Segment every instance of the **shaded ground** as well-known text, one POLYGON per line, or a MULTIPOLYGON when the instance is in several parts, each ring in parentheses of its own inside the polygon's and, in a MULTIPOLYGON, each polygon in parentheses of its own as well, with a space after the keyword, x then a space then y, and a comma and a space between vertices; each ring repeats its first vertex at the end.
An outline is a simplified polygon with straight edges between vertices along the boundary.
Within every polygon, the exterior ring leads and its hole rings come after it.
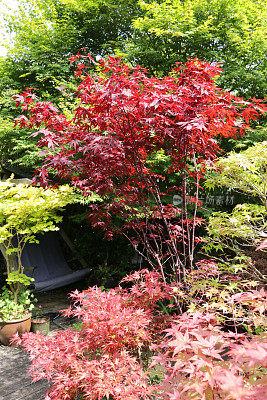
POLYGON ((50 331, 61 329, 65 329, 72 325, 76 321, 68 318, 64 317, 58 312, 69 307, 70 303, 70 298, 69 300, 68 294, 74 289, 66 288, 62 288, 49 291, 41 293, 36 293, 35 296, 38 301, 38 305, 40 305, 43 313, 55 314, 56 318, 54 320, 51 314, 50 327, 50 331), (56 314, 60 314, 57 318, 56 314))
POLYGON ((50 321, 50 331, 64 329, 66 329, 78 321, 75 319, 64 317, 61 315, 60 311, 68 308, 71 303, 70 299, 68 295, 72 292, 76 290, 81 291, 87 288, 87 286, 84 286, 84 282, 82 281, 71 285, 65 286, 65 287, 48 291, 34 294, 38 302, 37 304, 41 306, 42 313, 47 314, 45 313, 60 314, 55 319, 50 321))

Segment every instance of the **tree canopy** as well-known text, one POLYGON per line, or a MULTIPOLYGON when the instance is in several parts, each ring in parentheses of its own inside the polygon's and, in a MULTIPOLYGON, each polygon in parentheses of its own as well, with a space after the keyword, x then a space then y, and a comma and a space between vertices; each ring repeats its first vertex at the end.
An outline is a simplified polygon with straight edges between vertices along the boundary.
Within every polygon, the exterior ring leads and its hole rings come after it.
POLYGON ((220 86, 239 95, 262 98, 266 90, 265 76, 266 72, 266 9, 264 0, 187 0, 159 1, 115 0, 19 0, 20 7, 15 14, 6 16, 6 25, 12 34, 12 42, 6 59, 2 61, 0 87, 6 84, 22 89, 33 84, 45 91, 60 85, 60 81, 68 79, 72 74, 66 58, 86 47, 93 56, 105 56, 114 53, 121 53, 134 64, 138 63, 146 67, 153 74, 168 74, 173 64, 178 61, 184 63, 190 58, 197 57, 208 62, 221 62, 224 71, 220 79, 220 86))
MULTIPOLYGON (((223 71, 217 82, 220 87, 246 98, 253 97, 263 98, 266 91, 266 12, 263 0, 210 0, 160 1, 114 0, 18 0, 18 10, 5 16, 5 24, 11 36, 7 57, 0 59, 0 109, 1 123, 0 136, 1 144, 0 148, 2 162, 14 161, 31 169, 39 165, 39 160, 36 156, 36 138, 28 138, 25 131, 18 132, 13 128, 11 120, 18 115, 10 96, 31 87, 36 88, 43 100, 53 101, 67 117, 71 109, 72 98, 70 93, 75 91, 77 82, 73 74, 73 69, 67 59, 84 47, 94 57, 103 57, 113 54, 119 54, 134 66, 138 64, 145 66, 150 76, 166 76, 175 62, 185 63, 188 59, 196 56, 200 59, 214 63, 220 61, 223 71)), ((221 146, 229 150, 234 144, 227 138, 221 146)), ((253 132, 250 137, 252 143, 256 140, 253 132)))
POLYGON ((212 163, 219 150, 218 137, 235 137, 246 130, 250 119, 255 120, 262 109, 260 101, 247 102, 216 87, 214 79, 221 71, 218 67, 195 59, 187 62, 185 66, 175 66, 170 75, 163 78, 149 77, 144 69, 140 67, 131 68, 119 58, 111 57, 95 62, 89 54, 85 56, 72 56, 72 63, 77 62, 76 75, 81 77, 81 82, 75 93, 80 100, 78 107, 74 101, 73 117, 69 119, 50 102, 39 101, 31 89, 14 96, 17 106, 21 106, 24 113, 16 121, 21 128, 38 129, 31 135, 39 138, 38 146, 42 148, 42 153, 45 157, 43 165, 35 176, 45 185, 49 183, 48 173, 53 172, 61 178, 70 180, 85 196, 95 193, 105 200, 102 204, 90 205, 90 220, 93 226, 102 228, 108 237, 112 237, 112 231, 117 232, 117 226, 113 222, 113 215, 123 220, 123 227, 119 231, 135 245, 145 238, 147 248, 153 260, 147 259, 151 264, 161 266, 171 258, 175 269, 186 265, 189 259, 192 265, 195 241, 194 229, 200 222, 196 214, 198 199, 189 200, 196 205, 192 220, 170 204, 170 193, 176 190, 182 193, 185 205, 189 202, 186 179, 192 176, 198 194, 199 181, 205 170, 206 162, 212 163), (169 159, 168 174, 176 174, 176 182, 172 185, 155 169, 151 159, 162 150, 169 159), (184 252, 183 265, 176 244, 182 241, 187 244, 190 252, 189 256, 184 252), (87 60, 94 64, 96 73, 87 73, 87 60), (168 247, 168 257, 161 253, 158 241, 168 247), (127 234, 130 229, 135 231, 134 239, 127 234), (177 223, 172 219, 179 219, 177 223), (148 237, 154 242, 149 242, 148 237))
POLYGON ((145 1, 141 0, 140 5, 146 14, 134 20, 133 25, 137 31, 131 50, 133 56, 152 71, 160 71, 165 74, 169 71, 172 64, 176 61, 184 62, 189 58, 197 57, 210 62, 220 62, 224 71, 220 79, 220 85, 226 89, 247 97, 254 96, 262 98, 266 92, 266 56, 267 52, 266 29, 266 6, 264 1, 246 0, 201 0, 145 1))
POLYGON ((2 84, 6 83, 20 89, 33 84, 44 91, 60 85, 60 81, 64 81, 72 75, 67 58, 76 53, 83 47, 87 47, 92 54, 102 56, 115 50, 119 42, 129 38, 132 30, 131 23, 132 18, 137 15, 137 0, 117 0, 115 3, 109 0, 97 0, 93 1, 77 0, 73 1, 63 0, 20 0, 18 10, 12 15, 5 15, 6 26, 12 37, 7 57, 3 62, 2 67, 5 71, 4 78, 2 73, 2 84))

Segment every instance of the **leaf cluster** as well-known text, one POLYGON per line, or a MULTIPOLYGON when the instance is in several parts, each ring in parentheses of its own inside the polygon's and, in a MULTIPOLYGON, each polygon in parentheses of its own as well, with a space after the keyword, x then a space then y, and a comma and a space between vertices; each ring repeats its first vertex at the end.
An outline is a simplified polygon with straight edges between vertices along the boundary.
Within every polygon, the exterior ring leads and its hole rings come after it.
POLYGON ((257 198, 259 202, 267 208, 266 200, 267 196, 267 141, 259 142, 245 150, 238 153, 236 152, 232 152, 225 157, 218 160, 216 164, 216 171, 210 171, 211 176, 206 178, 205 187, 210 189, 216 187, 214 186, 220 187, 224 186, 257 198))
POLYGON ((214 315, 195 312, 191 315, 185 313, 175 320, 171 328, 167 329, 165 339, 153 349, 159 350, 159 355, 155 356, 152 365, 159 364, 163 367, 164 377, 161 387, 163 394, 162 398, 184 400, 193 398, 198 400, 219 399, 225 396, 230 400, 264 399, 264 373, 266 366, 266 359, 267 353, 265 336, 255 337, 249 341, 243 336, 223 332, 214 315))
POLYGON ((141 1, 140 5, 145 14, 134 20, 133 25, 138 31, 130 46, 132 57, 142 61, 142 65, 144 65, 152 71, 159 71, 164 74, 168 73, 173 63, 177 61, 184 62, 189 58, 197 57, 212 62, 220 62, 224 70, 219 80, 221 86, 228 90, 233 91, 247 98, 255 96, 263 98, 266 92, 266 83, 264 77, 266 73, 266 9, 263 1, 244 0, 236 2, 235 0, 188 0, 184 1, 176 0, 172 2, 168 1, 141 1))
MULTIPOLYGON (((14 320, 22 318, 34 308, 34 297, 29 289, 21 290, 18 296, 17 301, 14 301, 14 296, 11 290, 7 287, 3 287, 0 298, 0 318, 1 322, 5 322, 14 320)), ((26 280, 23 280, 24 285, 26 280)))
MULTIPOLYGON (((249 341, 245 335, 223 331, 215 314, 198 312, 177 314, 177 309, 169 319, 160 311, 159 302, 169 300, 174 296, 173 285, 166 285, 159 273, 142 270, 127 277, 122 281, 131 285, 129 289, 116 288, 106 292, 96 287, 91 288, 81 293, 77 291, 70 294, 75 306, 65 311, 64 315, 80 317, 80 323, 78 329, 57 332, 51 337, 30 333, 24 334, 22 338, 17 335, 13 342, 20 344, 30 353, 32 362, 30 372, 35 380, 46 378, 51 379, 53 384, 47 396, 51 399, 73 400, 78 396, 94 400, 110 398, 115 400, 174 399, 186 399, 191 398, 207 400, 211 399, 218 400, 224 396, 232 400, 264 399, 264 380, 263 375, 266 364, 267 350, 264 335, 252 336, 249 341), (145 351, 153 339, 154 344, 150 348, 150 352, 145 351), (147 370, 146 357, 150 366, 147 370)), ((262 314, 266 308, 266 292, 256 290, 237 294, 229 299, 233 303, 249 304, 250 311, 262 314)))
MULTIPOLYGON (((218 160, 215 171, 209 172, 204 185, 209 188, 214 188, 217 186, 229 187, 244 195, 247 202, 249 196, 251 202, 236 205, 231 213, 223 212, 215 212, 210 216, 207 226, 208 237, 206 238, 203 250, 209 253, 216 251, 218 255, 224 253, 223 257, 229 262, 238 263, 242 260, 241 265, 245 266, 244 261, 250 265, 250 273, 263 281, 267 278, 255 267, 250 259, 244 255, 246 247, 257 247, 263 242, 266 236, 267 184, 266 178, 267 166, 266 161, 267 157, 266 146, 266 142, 259 142, 244 151, 238 153, 232 152, 226 157, 218 160)), ((261 250, 264 251, 264 245, 261 250)))
POLYGON ((0 206, 0 241, 4 242, 12 238, 15 234, 23 237, 23 242, 35 242, 37 233, 44 232, 51 230, 58 230, 56 225, 62 218, 57 214, 71 199, 72 189, 67 186, 62 186, 57 189, 45 189, 38 187, 29 186, 21 184, 17 185, 9 181, 2 181, 0 184, 0 197, 1 201, 0 206))

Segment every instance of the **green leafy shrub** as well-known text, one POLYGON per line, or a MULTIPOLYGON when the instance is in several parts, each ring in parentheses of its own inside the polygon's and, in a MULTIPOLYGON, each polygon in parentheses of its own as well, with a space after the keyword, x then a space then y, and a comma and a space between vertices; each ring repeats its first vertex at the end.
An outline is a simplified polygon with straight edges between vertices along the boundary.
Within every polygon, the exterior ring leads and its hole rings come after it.
MULTIPOLYGON (((30 371, 35 381, 46 378, 52 381, 51 388, 46 396, 46 400, 74 400, 78 398, 93 400, 216 400, 224 399, 235 400, 264 400, 265 392, 264 375, 267 357, 267 346, 264 333, 256 336, 240 335, 235 332, 224 332, 215 314, 206 312, 180 313, 175 309, 171 317, 166 318, 158 306, 159 302, 173 299, 175 283, 171 285, 165 284, 159 273, 143 270, 132 274, 123 280, 132 286, 128 289, 117 288, 106 292, 95 286, 81 293, 76 291, 71 294, 74 306, 65 311, 64 315, 79 317, 81 323, 78 329, 69 329, 57 332, 51 337, 30 333, 23 335, 22 339, 17 336, 13 341, 23 346, 30 354, 32 363, 30 371)), ((243 292, 229 297, 231 304, 242 303, 248 306, 252 316, 256 310, 261 316, 266 308, 266 292, 263 290, 243 292)))
POLYGON ((6 286, 2 288, 2 292, 0 298, 0 320, 4 322, 22 318, 29 312, 31 312, 34 308, 34 297, 29 289, 25 290, 21 290, 18 294, 17 301, 14 300, 14 296, 10 289, 9 290, 6 286))

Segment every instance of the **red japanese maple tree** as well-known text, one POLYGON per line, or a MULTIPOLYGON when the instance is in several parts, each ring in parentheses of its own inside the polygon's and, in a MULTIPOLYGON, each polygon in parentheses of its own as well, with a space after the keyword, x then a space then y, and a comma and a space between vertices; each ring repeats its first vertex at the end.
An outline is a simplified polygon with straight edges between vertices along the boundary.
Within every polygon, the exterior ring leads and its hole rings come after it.
POLYGON ((121 219, 120 232, 127 237, 150 264, 159 268, 165 278, 164 265, 170 265, 178 282, 189 264, 192 269, 195 246, 198 240, 194 229, 202 222, 197 215, 199 182, 206 164, 212 162, 219 150, 217 139, 223 137, 236 137, 243 134, 248 125, 250 118, 255 119, 262 107, 256 99, 246 102, 216 87, 216 77, 221 72, 219 67, 196 59, 188 61, 185 66, 177 64, 169 76, 163 78, 149 77, 142 67, 130 67, 118 58, 101 59, 94 70, 88 70, 84 63, 87 57, 92 61, 89 55, 79 62, 81 55, 71 57, 72 62, 79 61, 76 75, 82 77, 76 93, 81 102, 74 110, 74 117, 70 121, 50 103, 39 101, 30 89, 15 98, 17 105, 21 105, 28 115, 17 118, 18 125, 39 129, 34 135, 40 137, 38 144, 46 158, 43 167, 37 172, 36 179, 48 184, 48 171, 70 180, 85 196, 93 192, 101 196, 105 202, 93 204, 89 214, 92 224, 105 230, 108 237, 115 228, 112 216, 117 214, 121 219), (154 161, 159 154, 163 154, 168 163, 164 176, 155 167, 154 161), (180 191, 182 200, 182 207, 178 209, 171 204, 171 190, 180 191), (194 179, 196 188, 194 197, 188 195, 188 178, 194 179), (190 219, 186 208, 189 202, 196 205, 190 219), (170 175, 178 177, 174 185, 167 182, 170 175), (141 242, 145 249, 145 253, 137 246, 141 242))

